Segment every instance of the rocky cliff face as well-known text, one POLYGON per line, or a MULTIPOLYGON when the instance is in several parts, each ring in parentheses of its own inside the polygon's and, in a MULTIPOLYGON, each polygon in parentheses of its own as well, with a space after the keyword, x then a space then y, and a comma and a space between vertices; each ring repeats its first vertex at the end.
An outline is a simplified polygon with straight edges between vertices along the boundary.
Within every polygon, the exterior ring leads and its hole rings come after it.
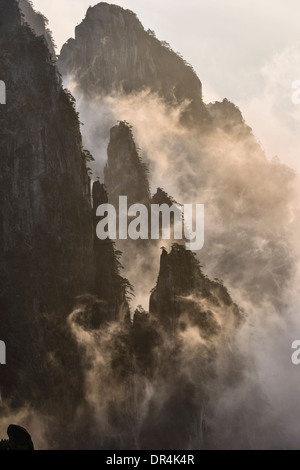
POLYGON ((100 219, 96 215, 97 208, 101 205, 108 203, 108 197, 104 185, 97 181, 93 184, 92 196, 93 200, 94 241, 95 273, 95 291, 101 300, 101 308, 98 314, 99 321, 97 326, 106 321, 115 321, 124 319, 129 313, 128 296, 132 291, 132 287, 127 279, 121 277, 121 271, 122 267, 119 258, 121 258, 121 252, 116 251, 114 243, 110 239, 100 240, 96 234, 96 227, 100 219))
POLYGON ((243 314, 232 300, 225 286, 218 281, 211 281, 202 272, 200 264, 194 254, 178 244, 174 244, 169 254, 163 249, 160 262, 160 270, 156 286, 151 294, 150 303, 150 313, 159 318, 160 323, 173 332, 180 328, 185 328, 187 324, 198 327, 203 337, 208 338, 216 337, 227 329, 234 329, 242 323, 243 314))
POLYGON ((146 167, 141 160, 134 140, 130 126, 121 121, 118 126, 113 127, 110 132, 110 140, 107 151, 108 160, 104 170, 104 182, 108 192, 109 198, 109 202, 118 207, 119 201, 119 196, 127 196, 129 206, 138 203, 149 206, 151 197, 146 167))
MULTIPOLYGON (((110 139, 107 150, 107 162, 104 169, 104 183, 107 190, 108 198, 108 202, 114 206, 117 212, 117 234, 119 231, 119 221, 120 210, 123 210, 122 215, 128 224, 134 219, 127 216, 127 211, 132 204, 141 204, 145 205, 148 211, 148 228, 150 231, 150 212, 151 196, 148 178, 148 171, 139 154, 133 135, 131 127, 128 123, 120 122, 118 125, 113 127, 110 132, 110 139), (119 196, 127 196, 128 207, 125 211, 119 207, 119 196)), ((129 238, 125 240, 116 240, 116 247, 122 252, 122 257, 121 261, 127 277, 134 287, 137 303, 148 304, 149 290, 154 281, 158 267, 156 247, 158 241, 152 241, 149 233, 149 240, 132 240, 129 238)))
MULTIPOLYGON (((40 365, 38 359, 33 360, 32 353, 39 351, 34 335, 33 325, 39 316, 60 311, 62 318, 66 317, 75 296, 92 288, 93 232, 90 198, 90 181, 87 173, 77 115, 72 102, 63 89, 57 69, 53 66, 47 46, 41 37, 36 37, 29 27, 24 26, 17 2, 1 0, 0 5, 1 18, 5 18, 0 27, 0 69, 7 88, 7 104, 1 107, 0 171, 1 177, 0 204, 0 261, 1 283, 0 303, 1 307, 1 335, 6 344, 10 366, 5 369, 6 380, 0 384, 15 386, 20 379, 19 373, 21 368, 23 380, 27 381, 26 372, 34 374, 40 365)), ((24 395, 30 394, 30 387, 24 387, 24 395)))
POLYGON ((40 36, 44 37, 47 43, 49 51, 53 59, 55 58, 55 46, 53 38, 52 33, 48 27, 48 21, 46 17, 39 12, 36 12, 33 8, 31 0, 19 0, 19 8, 21 12, 24 21, 34 32, 38 37, 40 36))
POLYGON ((186 65, 183 59, 173 52, 167 44, 159 41, 151 31, 145 31, 142 25, 134 13, 116 6, 105 3, 100 3, 88 9, 86 17, 80 25, 76 27, 75 39, 71 39, 63 46, 59 59, 59 67, 62 74, 66 76, 71 75, 85 92, 86 96, 91 98, 96 94, 109 94, 115 91, 123 91, 127 94, 134 93, 145 89, 149 89, 163 98, 169 103, 176 105, 186 100, 191 101, 185 118, 193 116, 199 123, 209 117, 202 101, 202 84, 191 67, 186 65))
MULTIPOLYGON (((77 114, 75 110, 73 97, 63 90, 61 80, 43 37, 37 37, 32 30, 24 24, 17 2, 1 0, 0 5, 1 18, 6 18, 1 24, 0 37, 1 48, 0 69, 7 88, 7 105, 1 107, 0 122, 1 181, 0 200, 0 273, 1 281, 0 306, 1 340, 5 341, 7 348, 8 366, 4 369, 1 381, 1 391, 3 399, 8 395, 15 406, 35 398, 35 406, 50 410, 54 402, 61 400, 61 407, 55 408, 55 413, 71 412, 80 399, 82 385, 78 354, 65 322, 73 306, 76 297, 93 296, 87 301, 94 313, 92 326, 117 319, 119 314, 126 313, 126 295, 127 283, 119 274, 118 256, 110 240, 106 244, 95 239, 95 216, 92 212, 90 186, 86 165, 88 153, 83 149, 77 114), (74 386, 74 396, 66 397, 66 402, 58 397, 59 391, 52 381, 64 375, 67 387, 69 378, 74 386), (49 404, 45 397, 39 401, 48 387, 54 387, 49 404), (72 376, 75 370, 78 383, 72 376)), ((93 193, 94 210, 104 197, 100 187, 95 183, 93 193)))

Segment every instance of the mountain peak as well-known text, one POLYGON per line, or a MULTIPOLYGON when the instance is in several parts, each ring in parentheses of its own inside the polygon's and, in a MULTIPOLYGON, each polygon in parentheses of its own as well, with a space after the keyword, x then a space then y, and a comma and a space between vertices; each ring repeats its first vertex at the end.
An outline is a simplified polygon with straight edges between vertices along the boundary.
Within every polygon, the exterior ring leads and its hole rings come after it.
POLYGON ((87 11, 86 18, 88 20, 96 21, 99 20, 103 22, 110 22, 113 15, 117 16, 118 15, 132 19, 136 22, 143 28, 141 23, 134 12, 128 9, 125 9, 117 5, 106 3, 108 2, 101 2, 94 6, 90 6, 87 11))
POLYGON ((167 103, 172 105, 185 104, 186 108, 183 117, 186 121, 194 121, 202 123, 209 117, 202 99, 202 84, 192 67, 165 42, 158 39, 152 31, 146 31, 135 14, 118 6, 101 3, 94 7, 90 7, 82 23, 75 28, 75 39, 69 39, 62 48, 59 60, 59 67, 63 76, 72 76, 87 98, 93 101, 98 96, 115 93, 132 94, 147 90, 156 94, 167 103))
POLYGON ((150 200, 150 190, 147 175, 147 169, 143 163, 139 154, 139 150, 136 146, 133 136, 131 126, 127 123, 122 121, 110 130, 110 142, 108 146, 108 159, 107 164, 104 170, 105 180, 105 184, 108 190, 109 201, 114 204, 118 204, 118 198, 122 195, 128 195, 128 204, 143 203, 149 206, 150 200))

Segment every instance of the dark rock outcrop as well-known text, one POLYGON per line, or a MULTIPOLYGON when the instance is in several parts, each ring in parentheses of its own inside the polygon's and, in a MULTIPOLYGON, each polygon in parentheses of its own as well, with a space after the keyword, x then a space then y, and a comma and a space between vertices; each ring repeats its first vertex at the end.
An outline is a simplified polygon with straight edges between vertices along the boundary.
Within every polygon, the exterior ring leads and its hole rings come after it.
POLYGON ((92 196, 93 200, 94 239, 95 275, 95 290, 102 303, 101 309, 105 311, 100 315, 103 321, 115 321, 123 318, 129 313, 128 297, 132 292, 132 287, 127 279, 123 278, 120 273, 122 268, 120 261, 121 253, 117 251, 113 241, 109 239, 101 240, 96 236, 96 227, 100 219, 96 215, 97 208, 101 205, 108 203, 108 197, 104 185, 97 181, 93 184, 92 196))
POLYGON ((156 286, 152 292, 150 300, 150 313, 157 317, 162 325, 169 331, 174 332, 178 329, 185 328, 187 323, 198 327, 202 336, 206 338, 216 337, 228 328, 234 329, 240 325, 243 319, 243 314, 232 300, 225 286, 218 280, 212 281, 202 273, 201 266, 194 253, 185 249, 185 247, 174 243, 169 254, 163 249, 160 262, 160 270, 156 286))
POLYGON ((127 196, 129 205, 140 203, 149 206, 151 197, 148 179, 147 170, 139 155, 133 136, 131 128, 127 123, 121 122, 117 126, 113 127, 110 132, 110 140, 107 151, 108 158, 107 163, 104 169, 104 181, 107 189, 109 202, 117 208, 119 204, 119 196, 127 196))
MULTIPOLYGON (((52 63, 47 45, 42 37, 38 37, 24 24, 16 1, 0 0, 1 18, 6 18, 0 24, 0 67, 2 76, 7 88, 7 104, 1 107, 0 122, 0 170, 1 178, 0 201, 0 267, 1 289, 0 295, 1 339, 5 341, 10 365, 4 372, 6 386, 14 384, 26 376, 26 371, 36 367, 32 357, 39 357, 38 351, 34 351, 37 342, 34 338, 32 325, 40 315, 61 312, 62 322, 70 310, 74 297, 93 288, 93 228, 90 198, 90 181, 87 173, 77 115, 69 95, 63 90, 61 80, 56 68, 52 63)), ((30 388, 24 387, 23 398, 30 393, 30 388)))
POLYGON ((172 206, 173 204, 177 204, 177 202, 161 188, 157 188, 156 193, 152 196, 151 203, 154 204, 162 205, 163 204, 167 204, 168 206, 172 206))
POLYGON ((32 2, 29 0, 19 0, 19 7, 21 11, 22 15, 24 15, 24 20, 32 29, 36 35, 36 36, 40 36, 44 37, 47 43, 48 47, 53 59, 55 59, 55 46, 53 38, 52 33, 48 27, 48 21, 46 17, 41 13, 34 10, 32 2))
POLYGON ((9 450, 34 450, 34 446, 30 435, 26 429, 20 426, 11 424, 7 429, 7 433, 9 437, 9 450))
POLYGON ((73 76, 87 96, 92 99, 94 95, 109 94, 115 91, 123 91, 127 94, 133 93, 148 89, 157 94, 171 104, 176 105, 186 100, 190 102, 188 109, 183 118, 189 122, 191 118, 199 123, 203 122, 209 117, 202 100, 202 85, 195 72, 180 56, 173 52, 168 44, 158 40, 151 31, 146 31, 134 13, 118 6, 105 3, 101 3, 88 9, 86 16, 82 23, 75 28, 75 39, 71 39, 63 46, 59 59, 59 67, 62 74, 73 76))
MULTIPOLYGON (((0 306, 1 339, 6 343, 8 362, 1 375, 1 392, 3 401, 7 399, 12 407, 33 401, 36 407, 62 416, 71 415, 81 399, 82 383, 79 353, 68 329, 66 319, 73 307, 76 298, 88 294, 96 298, 93 310, 98 316, 93 325, 98 325, 98 317, 108 321, 116 319, 120 309, 128 309, 125 292, 128 284, 119 274, 118 254, 110 241, 99 243, 94 236, 95 220, 91 205, 90 182, 86 166, 87 151, 83 150, 78 118, 72 96, 64 90, 57 69, 53 64, 45 41, 24 24, 17 2, 0 0, 1 17, 6 19, 0 26, 0 70, 7 87, 7 104, 0 109, 0 168, 1 178, 0 201, 0 274, 1 281, 0 306), (56 381, 63 376, 70 393, 62 395, 56 381), (53 392, 49 400, 44 396, 50 388, 53 392), (61 405, 52 407, 55 402, 61 405)), ((96 205, 101 197, 95 185, 93 196, 96 205)))

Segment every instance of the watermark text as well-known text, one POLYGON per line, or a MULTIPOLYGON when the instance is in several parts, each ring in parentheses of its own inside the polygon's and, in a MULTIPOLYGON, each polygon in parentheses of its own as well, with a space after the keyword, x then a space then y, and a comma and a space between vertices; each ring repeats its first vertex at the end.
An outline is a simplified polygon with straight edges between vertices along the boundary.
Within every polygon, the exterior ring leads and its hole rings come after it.
POLYGON ((128 208, 127 196, 119 196, 119 204, 118 217, 116 208, 111 204, 103 204, 98 207, 96 213, 97 217, 102 217, 101 221, 97 224, 96 231, 97 237, 101 240, 105 240, 109 238, 112 240, 125 240, 129 238, 133 240, 148 240, 149 238, 153 240, 171 240, 172 230, 174 235, 174 240, 185 240, 186 249, 191 250, 201 250, 204 245, 204 204, 186 204, 182 206, 178 204, 169 205, 165 204, 160 205, 156 204, 152 204, 149 208, 142 204, 134 204, 128 208))
POLYGON ((6 346, 4 342, 2 341, 0 341, 0 365, 5 365, 6 363, 6 346))
POLYGON ((4 81, 0 80, 0 105, 6 104, 6 85, 4 81))

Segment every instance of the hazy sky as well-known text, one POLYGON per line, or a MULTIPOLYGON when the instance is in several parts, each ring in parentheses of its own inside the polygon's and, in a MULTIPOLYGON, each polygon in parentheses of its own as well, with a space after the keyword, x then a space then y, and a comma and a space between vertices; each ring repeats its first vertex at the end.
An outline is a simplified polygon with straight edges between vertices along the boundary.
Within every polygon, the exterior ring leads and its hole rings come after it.
MULTIPOLYGON (((146 29, 150 28, 155 31, 158 38, 169 42, 173 49, 181 53, 187 61, 192 64, 202 82, 205 102, 226 97, 239 106, 247 122, 252 128, 266 150, 269 159, 277 154, 282 160, 300 171, 300 147, 298 143, 300 120, 300 106, 292 103, 292 83, 296 80, 300 80, 300 0, 180 0, 117 0, 113 3, 135 11, 146 29)), ((59 52, 62 44, 70 37, 74 37, 74 28, 84 17, 87 8, 100 2, 89 0, 33 0, 34 6, 48 17, 59 52)))

